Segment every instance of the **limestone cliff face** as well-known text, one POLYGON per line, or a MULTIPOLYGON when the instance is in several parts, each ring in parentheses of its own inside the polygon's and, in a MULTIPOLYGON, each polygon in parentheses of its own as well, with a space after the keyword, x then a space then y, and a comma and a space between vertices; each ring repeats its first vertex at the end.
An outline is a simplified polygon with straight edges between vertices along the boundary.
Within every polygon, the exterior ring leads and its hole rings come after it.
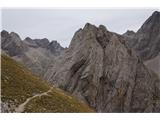
POLYGON ((123 36, 125 37, 127 44, 128 42, 129 47, 134 49, 142 60, 143 60, 147 67, 152 70, 160 76, 160 42, 160 12, 156 11, 155 11, 144 23, 141 27, 136 33, 130 32, 127 31, 123 36))
POLYGON ((156 86, 159 82, 158 78, 153 75, 145 66, 140 59, 139 59, 134 51, 128 48, 123 37, 115 33, 109 32, 102 24, 98 27, 87 23, 83 29, 79 29, 75 34, 68 49, 55 60, 56 64, 52 64, 52 66, 45 75, 45 78, 67 91, 68 91, 78 98, 86 102, 98 112, 160 112, 160 107, 158 102, 160 90, 160 86, 156 86))
MULTIPOLYGON (((156 11, 144 22, 144 23, 141 27, 134 35, 132 34, 131 34, 127 36, 131 36, 130 39, 127 38, 128 43, 131 48, 135 49, 143 61, 144 60, 149 60, 155 57, 159 54, 160 50, 160 12, 156 11)), ((125 34, 124 35, 125 37, 125 34)))

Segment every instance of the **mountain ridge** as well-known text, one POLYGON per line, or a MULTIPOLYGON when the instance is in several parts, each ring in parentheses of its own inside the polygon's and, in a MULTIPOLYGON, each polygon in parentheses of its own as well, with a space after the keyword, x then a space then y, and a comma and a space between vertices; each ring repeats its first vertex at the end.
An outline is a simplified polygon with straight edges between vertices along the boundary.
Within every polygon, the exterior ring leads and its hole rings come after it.
POLYGON ((160 55, 160 12, 156 11, 144 22, 144 23, 141 27, 136 33, 129 35, 129 34, 127 35, 123 34, 123 35, 126 39, 126 41, 130 48, 134 49, 137 53, 139 56, 144 62, 148 67, 148 68, 152 70, 160 76, 160 64, 159 62, 160 60, 158 59, 160 55), (156 64, 158 65, 155 65, 156 64))
POLYGON ((140 56, 143 61, 148 60, 153 58, 157 56, 160 50, 159 45, 160 47, 160 28, 159 30, 160 26, 160 12, 156 11, 144 22, 144 23, 141 27, 135 34, 135 35, 130 38, 132 39, 127 40, 126 38, 126 40, 131 48, 135 49, 140 56))
POLYGON ((13 32, 10 33, 5 30, 4 29, 1 33, 1 37, 2 41, 1 43, 2 47, 2 51, 3 51, 17 61, 18 61, 24 64, 28 69, 32 70, 32 72, 43 77, 43 75, 47 68, 50 64, 50 62, 54 62, 55 57, 59 55, 64 49, 59 43, 55 41, 49 42, 49 40, 45 38, 41 39, 32 39, 28 37, 23 40, 22 41, 20 37, 17 33, 13 32), (55 42, 55 44, 53 44, 51 43, 55 42))

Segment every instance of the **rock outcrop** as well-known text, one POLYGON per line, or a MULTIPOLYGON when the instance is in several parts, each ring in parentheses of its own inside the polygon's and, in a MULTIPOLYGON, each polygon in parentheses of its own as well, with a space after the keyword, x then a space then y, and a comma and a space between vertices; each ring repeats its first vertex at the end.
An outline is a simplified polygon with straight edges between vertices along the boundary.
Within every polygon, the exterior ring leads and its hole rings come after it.
POLYGON ((2 41, 1 44, 3 53, 7 54, 17 61, 21 62, 23 64, 35 74, 39 75, 42 77, 50 65, 50 63, 54 62, 55 57, 59 55, 64 49, 64 48, 60 46, 60 44, 55 41, 49 42, 49 40, 45 38, 43 39, 32 39, 28 37, 23 40, 21 40, 20 36, 16 33, 13 32, 9 33, 7 31, 3 30, 1 33, 1 37, 2 41))
POLYGON ((127 34, 128 32, 122 35, 126 38, 126 42, 128 43, 129 47, 134 49, 139 55, 139 56, 144 62, 148 68, 152 70, 160 76, 160 42, 160 12, 156 11, 144 22, 144 24, 142 26, 136 33, 130 32, 130 34, 127 34))
POLYGON ((68 49, 55 60, 55 62, 45 75, 45 78, 59 87, 71 93, 78 98, 82 100, 88 104, 92 107, 98 112, 160 112, 160 104, 158 103, 160 90, 159 79, 152 74, 152 72, 147 69, 139 57, 137 57, 136 53, 126 45, 124 37, 119 35, 115 33, 109 32, 102 24, 98 27, 87 23, 83 29, 79 29, 75 34, 68 49))
MULTIPOLYGON (((134 34, 128 35, 132 39, 128 39, 128 36, 127 39, 128 43, 130 47, 135 49, 141 58, 143 60, 147 60, 151 59, 155 57, 159 54, 160 50, 160 12, 156 11, 155 11, 144 23, 140 29, 133 35, 134 34)), ((124 35, 125 37, 125 34, 124 35)))

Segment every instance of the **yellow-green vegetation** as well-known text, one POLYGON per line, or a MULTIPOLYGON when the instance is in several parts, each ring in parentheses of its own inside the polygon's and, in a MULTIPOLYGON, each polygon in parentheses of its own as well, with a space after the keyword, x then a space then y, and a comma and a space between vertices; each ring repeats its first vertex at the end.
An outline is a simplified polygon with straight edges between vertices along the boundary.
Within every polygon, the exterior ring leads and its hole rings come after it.
MULTIPOLYGON (((17 107, 21 104, 25 102, 27 98, 32 97, 35 95, 46 92, 51 88, 51 85, 49 84, 45 81, 34 75, 28 70, 10 58, 4 55, 1 55, 1 68, 2 66, 1 73, 1 90, 2 88, 1 95, 1 101, 5 103, 9 101, 12 101, 12 105, 14 102, 15 107, 17 107)), ((25 106, 24 112, 93 112, 93 110, 91 109, 85 104, 79 101, 70 95, 70 94, 56 88, 54 88, 46 95, 44 95, 36 97, 29 101, 25 106)), ((14 108, 13 111, 9 111, 14 113, 14 108)))
POLYGON ((68 95, 62 91, 56 90, 58 89, 53 89, 52 91, 47 94, 49 95, 46 95, 42 96, 37 99, 35 97, 33 100, 32 99, 28 105, 27 103, 27 106, 25 110, 25 112, 32 112, 34 109, 34 112, 54 112, 52 111, 57 112, 92 112, 94 111, 89 108, 89 107, 82 103, 78 102, 75 98, 68 95))
POLYGON ((33 94, 37 94, 40 93, 47 91, 49 88, 48 84, 40 79, 39 77, 32 75, 32 73, 26 69, 24 67, 13 60, 6 56, 2 55, 1 58, 1 68, 2 66, 1 75, 1 84, 2 94, 1 92, 2 97, 2 101, 6 99, 13 100, 17 105, 24 102, 27 98, 33 96, 33 94))

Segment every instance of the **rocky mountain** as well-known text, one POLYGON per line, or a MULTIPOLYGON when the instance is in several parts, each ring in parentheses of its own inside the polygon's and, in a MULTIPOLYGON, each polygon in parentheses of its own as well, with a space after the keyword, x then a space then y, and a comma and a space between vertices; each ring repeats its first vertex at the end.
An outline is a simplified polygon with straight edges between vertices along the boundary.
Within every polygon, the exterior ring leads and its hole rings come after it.
POLYGON ((127 34, 129 32, 127 32, 122 36, 125 36, 127 42, 129 46, 135 50, 139 55, 142 60, 144 61, 148 68, 150 68, 155 72, 160 75, 160 56, 160 12, 156 11, 144 22, 144 23, 140 29, 135 33, 127 34))
POLYGON ((108 31, 102 24, 98 27, 87 23, 83 29, 79 29, 75 34, 72 39, 71 43, 68 49, 58 57, 56 59, 45 75, 45 79, 47 79, 54 84, 59 87, 71 93, 79 99, 83 101, 93 108, 98 112, 160 112, 159 95, 160 97, 160 81, 156 75, 152 71, 148 70, 139 57, 135 51, 129 48, 126 42, 124 37, 115 33, 108 31))
POLYGON ((1 32, 1 45, 3 50, 5 51, 11 56, 21 55, 22 54, 28 50, 27 46, 24 44, 18 34, 17 34, 13 32, 10 33, 10 34, 6 31, 5 30, 1 32))
MULTIPOLYGON (((47 80, 53 85, 58 88, 60 88, 70 93, 81 101, 87 104, 97 112, 160 112, 160 80, 158 75, 160 75, 160 28, 160 13, 156 11, 145 22, 137 32, 129 31, 122 35, 107 30, 105 26, 101 25, 97 27, 89 23, 84 26, 84 28, 80 28, 74 35, 71 41, 69 48, 65 49, 62 47, 55 41, 49 42, 46 38, 42 39, 32 39, 28 37, 22 41, 16 33, 9 33, 6 31, 1 31, 2 43, 2 53, 7 54, 17 61, 21 62, 35 73, 41 76, 47 80)), ((30 94, 29 99, 33 100, 31 104, 26 109, 27 112, 33 110, 28 108, 33 108, 34 111, 44 111, 50 107, 44 108, 43 100, 35 100, 33 95, 36 92, 32 92, 32 97, 30 94), (36 108, 37 103, 39 103, 43 106, 36 108)), ((46 88, 47 91, 37 94, 34 96, 38 97, 50 94, 51 90, 46 88)), ((54 103, 52 98, 44 98, 49 104, 47 105, 53 105, 54 103)), ((15 109, 15 111, 20 111, 24 106, 24 99, 21 106, 15 109)), ((8 83, 7 80, 9 78, 4 76, 4 85, 8 83)), ((26 86, 30 86, 25 81, 23 81, 26 86)), ((62 102, 57 105, 61 106, 62 102)), ((1 76, 5 75, 3 72, 1 76)), ((9 92, 9 95, 13 94, 9 92)), ((11 95, 7 99, 12 97, 11 95)), ((58 101, 62 101, 59 98, 58 101)))
POLYGON ((13 32, 9 33, 7 31, 3 30, 1 33, 1 35, 2 43, 1 41, 2 49, 3 51, 14 59, 22 63, 34 73, 43 77, 43 75, 50 64, 52 62, 54 62, 54 58, 60 54, 64 49, 64 48, 60 46, 60 44, 55 41, 49 42, 49 40, 45 38, 43 39, 32 39, 28 37, 23 40, 21 40, 20 36, 16 33, 13 32))
POLYGON ((92 109, 82 102, 76 99, 68 93, 64 92, 64 91, 57 88, 53 87, 45 81, 34 75, 23 66, 18 63, 10 58, 2 54, 1 59, 2 66, 1 73, 2 71, 1 80, 1 112, 30 112, 28 113, 34 112, 32 113, 39 112, 69 112, 94 112, 92 109))
POLYGON ((144 22, 144 23, 140 29, 134 34, 134 36, 133 38, 133 34, 131 34, 132 36, 132 40, 129 40, 132 42, 128 42, 129 46, 133 48, 138 52, 140 56, 143 60, 147 60, 151 59, 155 57, 159 54, 160 48, 160 12, 156 11, 144 22))

